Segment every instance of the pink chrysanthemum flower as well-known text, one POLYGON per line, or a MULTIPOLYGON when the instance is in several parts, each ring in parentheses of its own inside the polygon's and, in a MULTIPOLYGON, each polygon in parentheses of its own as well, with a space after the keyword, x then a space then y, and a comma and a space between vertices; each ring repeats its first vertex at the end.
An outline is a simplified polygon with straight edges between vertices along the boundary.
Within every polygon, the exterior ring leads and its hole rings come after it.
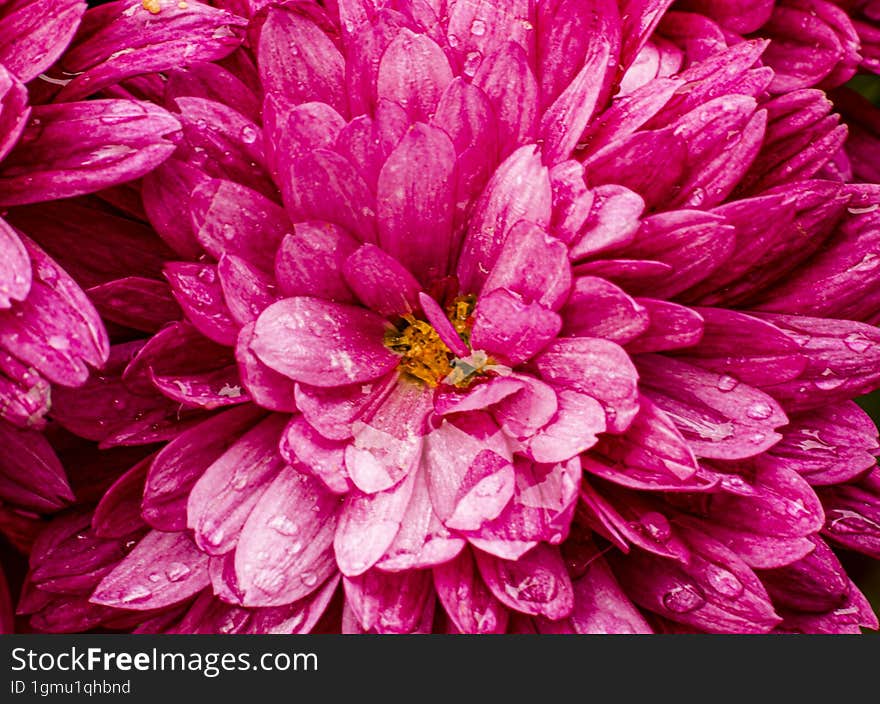
MULTIPOLYGON (((9 216, 88 283, 88 292, 114 334, 109 364, 80 390, 56 392, 51 416, 69 432, 108 448, 144 446, 143 452, 98 501, 56 518, 37 540, 20 609, 45 631, 111 628, 174 632, 429 632, 857 631, 878 621, 829 545, 880 556, 877 430, 852 399, 880 385, 877 264, 880 186, 847 183, 841 150, 847 136, 824 93, 853 75, 859 41, 846 14, 827 2, 772 3, 689 2, 543 1, 214 3, 119 1, 90 12, 60 67, 74 76, 57 98, 78 99, 96 93, 147 99, 170 110, 181 125, 175 154, 142 180, 143 212, 162 243, 139 222, 137 202, 115 210, 93 200, 13 209, 9 216), (70 248, 58 221, 74 207, 89 224, 90 258, 70 248), (807 55, 792 16, 806 14, 831 50, 807 55)), ((79 462, 99 461, 102 450, 84 449, 79 462)))

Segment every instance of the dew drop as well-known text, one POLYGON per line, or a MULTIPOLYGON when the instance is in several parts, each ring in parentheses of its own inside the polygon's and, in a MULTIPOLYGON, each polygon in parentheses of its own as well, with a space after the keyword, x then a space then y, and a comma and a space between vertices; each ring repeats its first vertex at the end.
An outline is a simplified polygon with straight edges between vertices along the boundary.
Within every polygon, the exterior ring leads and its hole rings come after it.
POLYGON ((716 592, 730 598, 738 597, 742 593, 744 588, 742 583, 734 574, 727 570, 716 565, 711 565, 707 568, 706 577, 709 584, 716 592))
POLYGON ((682 614, 691 612, 703 605, 705 603, 705 599, 696 586, 682 585, 674 588, 664 594, 662 598, 663 607, 674 613, 682 614))
POLYGON ((120 601, 127 604, 144 601, 152 596, 152 591, 147 587, 143 585, 133 585, 121 596, 120 601))
POLYGON ((179 562, 172 562, 166 571, 166 575, 171 582, 178 582, 183 580, 191 573, 191 569, 186 564, 179 562))
POLYGON ((49 346, 53 349, 60 351, 66 351, 69 347, 69 341, 66 337, 59 335, 54 335, 49 337, 48 342, 49 346))
POLYGON ((279 515, 273 518, 269 521, 268 526, 280 534, 287 536, 292 536, 299 532, 299 526, 290 519, 288 517, 279 515))
POLYGON ((746 411, 746 415, 753 420, 765 420, 772 415, 772 408, 767 402, 759 401, 749 406, 746 411))
POLYGON ((246 488, 248 484, 248 476, 246 472, 237 472, 230 481, 232 488, 236 490, 242 490, 246 488))
POLYGON ((716 387, 723 392, 732 392, 739 384, 739 380, 732 376, 725 374, 719 378, 716 387))
POLYGON ((301 574, 300 578, 303 584, 308 587, 312 587, 316 585, 318 581, 318 577, 316 573, 307 571, 301 574))
POLYGON ((235 227, 229 223, 223 225, 221 230, 223 236, 227 241, 231 241, 235 238, 236 232, 235 227))
POLYGON ((151 573, 147 576, 149 581, 154 583, 159 582, 161 578, 159 574, 154 572, 155 573, 151 573))
POLYGON ((207 267, 202 269, 201 269, 197 275, 197 278, 201 281, 206 283, 210 283, 214 282, 215 278, 215 274, 213 268, 207 267))
POLYGON ((457 35, 449 34, 447 38, 450 47, 454 49, 458 48, 460 46, 461 42, 457 35))
POLYGON ((479 68, 482 61, 482 54, 478 51, 474 51, 467 54, 463 67, 463 73, 471 78, 474 76, 479 68))
POLYGON ((258 134, 256 129, 253 126, 247 125, 241 129, 240 134, 241 141, 246 144, 252 144, 256 141, 258 134))
POLYGON ((483 36, 486 32, 487 27, 485 21, 478 19, 474 19, 470 27, 470 30, 473 35, 478 36, 483 36))
POLYGON ((641 517, 640 522, 646 532, 655 540, 662 543, 668 541, 671 537, 671 527, 669 522, 665 516, 657 512, 648 512, 641 517))
POLYGON ((853 511, 842 509, 837 509, 829 511, 827 517, 828 521, 827 526, 829 531, 839 534, 857 534, 880 535, 880 524, 877 523, 860 514, 853 511))
POLYGON ((872 345, 872 341, 860 332, 855 332, 847 335, 844 339, 846 346, 853 351, 859 353, 863 353, 872 345))
POLYGON ((845 379, 836 375, 831 369, 827 368, 822 373, 819 378, 815 379, 813 383, 815 387, 821 390, 828 391, 833 390, 841 386, 845 383, 845 379))

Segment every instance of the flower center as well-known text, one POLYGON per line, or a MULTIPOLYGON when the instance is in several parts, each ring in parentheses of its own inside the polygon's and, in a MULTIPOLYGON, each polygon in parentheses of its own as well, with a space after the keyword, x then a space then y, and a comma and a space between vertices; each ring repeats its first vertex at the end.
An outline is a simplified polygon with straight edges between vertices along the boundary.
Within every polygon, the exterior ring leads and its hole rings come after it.
MULTIPOLYGON (((474 352, 466 357, 457 357, 450 349, 437 331, 430 323, 411 314, 405 314, 395 327, 385 332, 384 345, 402 357, 399 366, 401 371, 434 387, 444 383, 461 388, 469 387, 478 376, 482 375, 490 360, 483 351, 474 352)), ((470 348, 471 315, 475 304, 475 296, 458 296, 444 310, 456 334, 470 348)))

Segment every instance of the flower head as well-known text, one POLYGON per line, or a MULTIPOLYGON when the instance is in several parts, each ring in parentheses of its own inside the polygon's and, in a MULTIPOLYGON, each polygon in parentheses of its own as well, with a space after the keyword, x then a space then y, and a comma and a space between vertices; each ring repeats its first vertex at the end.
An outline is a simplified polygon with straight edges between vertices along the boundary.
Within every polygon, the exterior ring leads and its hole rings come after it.
MULTIPOLYGON (((700 3, 522 2, 390 3, 235 3, 246 19, 198 2, 151 4, 122 0, 94 11, 60 66, 78 74, 59 95, 74 100, 97 91, 147 98, 150 108, 181 124, 174 154, 142 179, 144 216, 162 239, 141 260, 97 271, 88 295, 117 332, 107 366, 75 392, 58 389, 51 414, 64 428, 103 447, 150 446, 96 504, 55 519, 35 546, 22 609, 48 630, 138 626, 141 631, 301 632, 321 628, 379 632, 448 631, 847 631, 878 623, 828 543, 877 555, 876 429, 851 399, 876 388, 880 377, 875 278, 878 186, 848 183, 837 167, 846 135, 821 88, 837 86, 855 71, 859 41, 845 13, 829 2, 761 3, 741 15, 722 2, 700 3), (809 53, 786 40, 803 14, 829 51, 809 53)), ((97 250, 150 241, 133 209, 123 218, 80 198, 76 205, 95 222, 97 250)), ((53 206, 13 208, 10 218, 55 243, 53 206)), ((84 256, 59 251, 68 270, 85 270, 84 256)))

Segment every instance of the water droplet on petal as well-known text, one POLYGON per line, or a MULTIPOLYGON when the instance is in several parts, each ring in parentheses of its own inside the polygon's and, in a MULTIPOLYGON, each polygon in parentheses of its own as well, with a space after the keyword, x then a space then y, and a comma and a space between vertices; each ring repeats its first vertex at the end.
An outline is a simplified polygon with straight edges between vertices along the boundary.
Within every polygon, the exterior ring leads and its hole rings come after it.
POLYGON ((739 384, 739 380, 732 376, 726 374, 720 377, 716 385, 719 390, 723 392, 729 392, 734 390, 739 384))
POLYGON ((155 573, 151 573, 147 576, 149 581, 154 583, 159 582, 161 578, 159 574, 154 572, 155 573))
POLYGON ((674 613, 682 614, 690 612, 700 607, 705 603, 705 599, 696 586, 690 585, 680 585, 665 593, 662 598, 663 607, 674 613))
POLYGON ((833 390, 841 386, 845 383, 846 379, 838 376, 829 368, 826 368, 821 374, 819 378, 815 379, 813 383, 815 387, 821 390, 828 391, 833 390))
POLYGON ((207 267, 200 270, 197 275, 198 279, 206 283, 212 283, 215 279, 215 274, 213 268, 207 267))
POLYGON ((864 352, 872 345, 872 341, 859 331, 854 333, 851 333, 844 338, 844 342, 848 348, 855 352, 860 353, 864 352))
POLYGON ((725 596, 731 598, 737 597, 742 593, 744 588, 742 582, 731 572, 723 568, 716 565, 711 565, 707 568, 706 575, 707 580, 712 589, 725 596))
POLYGON ((240 137, 243 143, 248 144, 252 144, 256 141, 258 134, 256 129, 249 125, 247 125, 242 128, 240 133, 240 137))
POLYGON ((121 602, 126 604, 144 601, 152 595, 152 591, 148 587, 141 585, 132 585, 120 598, 121 602))
POLYGON ((764 420, 768 418, 772 415, 772 408, 767 402, 759 401, 749 406, 746 411, 746 415, 753 420, 764 420))
POLYGON ((472 78, 476 73, 479 68, 482 61, 482 54, 478 51, 474 51, 467 54, 463 67, 463 73, 472 78))
POLYGON ((312 587, 316 585, 318 581, 318 577, 316 573, 307 571, 301 574, 300 578, 303 584, 308 587, 312 587))
POLYGON ((282 535, 288 536, 292 536, 299 532, 299 526, 286 516, 279 515, 274 517, 269 521, 268 526, 282 535))
POLYGON ((188 576, 191 572, 190 567, 183 563, 179 562, 172 562, 166 571, 166 575, 171 582, 179 582, 188 576))
POLYGON ((478 36, 483 36, 486 32, 487 27, 485 21, 478 19, 474 19, 470 27, 470 30, 473 35, 478 36))
POLYGON ((663 515, 657 512, 647 512, 640 518, 640 522, 646 532, 655 540, 659 542, 667 542, 671 537, 671 527, 667 518, 663 515))

